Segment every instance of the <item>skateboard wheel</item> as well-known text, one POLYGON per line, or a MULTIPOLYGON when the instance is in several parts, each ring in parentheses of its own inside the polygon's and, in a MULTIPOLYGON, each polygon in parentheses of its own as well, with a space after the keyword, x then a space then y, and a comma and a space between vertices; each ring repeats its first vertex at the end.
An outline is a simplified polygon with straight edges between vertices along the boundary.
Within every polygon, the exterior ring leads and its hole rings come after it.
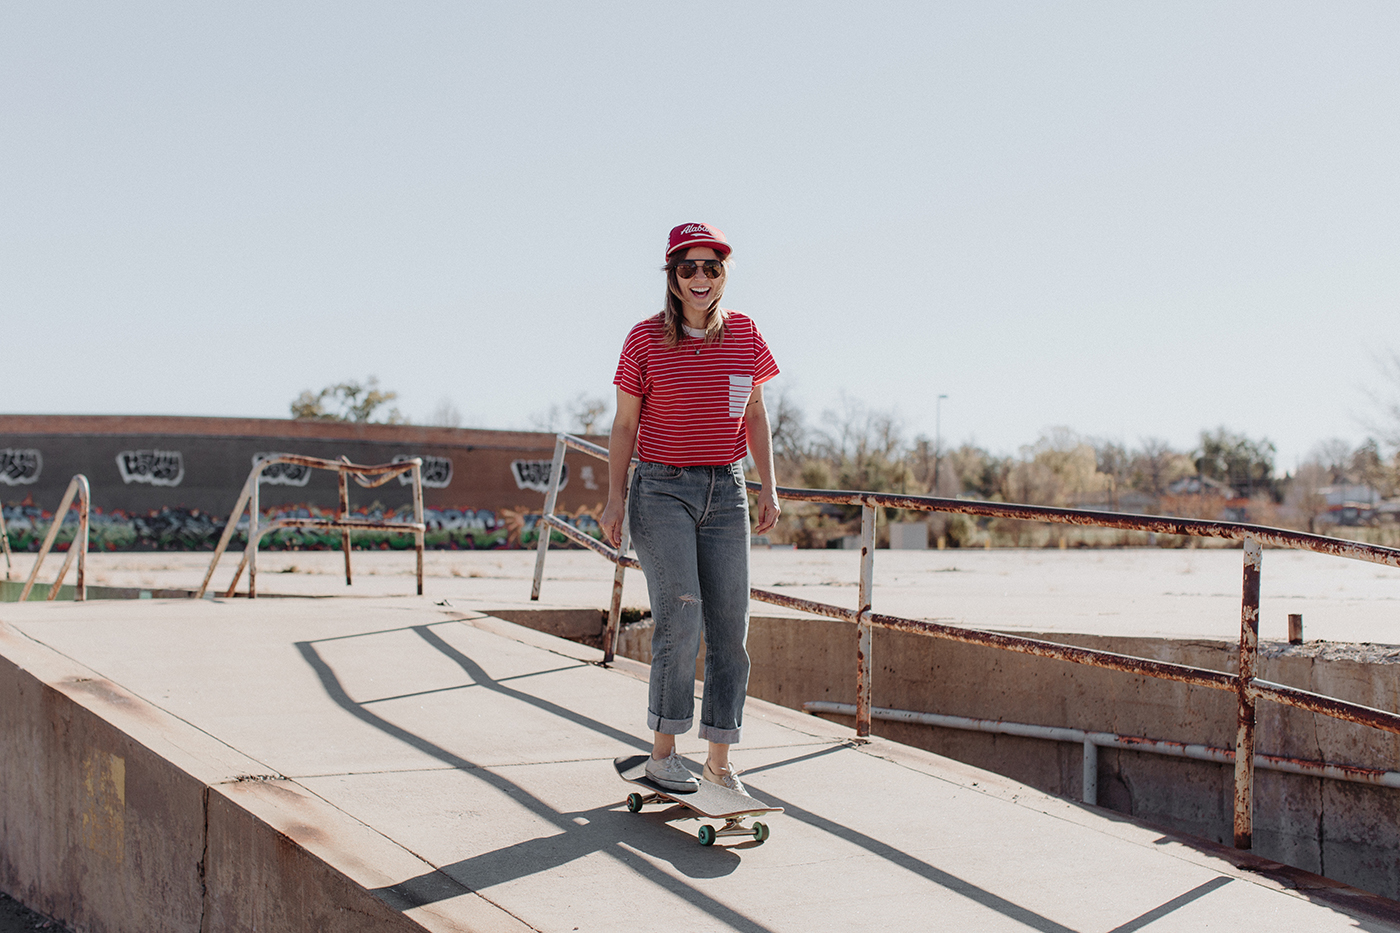
POLYGON ((755 840, 760 843, 766 841, 769 837, 770 832, 767 824, 760 822, 753 823, 753 835, 755 840))
POLYGON ((702 846, 709 846, 713 844, 716 838, 716 833, 714 827, 707 825, 702 825, 698 832, 698 840, 702 846))
POLYGON ((632 793, 628 795, 626 803, 629 811, 633 813, 641 812, 643 806, 643 799, 641 794, 637 793, 632 793))

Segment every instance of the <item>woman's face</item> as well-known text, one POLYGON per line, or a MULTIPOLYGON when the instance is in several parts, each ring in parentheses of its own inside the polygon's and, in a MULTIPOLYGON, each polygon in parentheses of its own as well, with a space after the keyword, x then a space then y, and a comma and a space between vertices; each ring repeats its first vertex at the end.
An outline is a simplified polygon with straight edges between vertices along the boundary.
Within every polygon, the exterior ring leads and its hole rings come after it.
MULTIPOLYGON (((675 276, 675 285, 687 318, 689 321, 703 320, 708 309, 722 294, 726 276, 722 273, 718 279, 710 279, 701 271, 697 270, 696 274, 688 280, 675 276)), ((707 247, 690 247, 679 258, 698 261, 723 259, 714 249, 707 247)))

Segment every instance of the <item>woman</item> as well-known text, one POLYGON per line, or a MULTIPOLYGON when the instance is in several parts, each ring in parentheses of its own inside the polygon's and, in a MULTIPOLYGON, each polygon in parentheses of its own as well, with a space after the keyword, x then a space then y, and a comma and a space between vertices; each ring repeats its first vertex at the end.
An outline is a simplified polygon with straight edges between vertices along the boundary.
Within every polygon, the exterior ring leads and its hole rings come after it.
POLYGON ((617 547, 621 536, 628 465, 635 450, 640 460, 631 485, 630 533, 648 583, 654 621, 648 719, 655 741, 645 772, 668 790, 695 790, 700 786, 676 751, 676 735, 688 732, 693 722, 695 665, 702 628, 707 648, 699 735, 710 743, 702 778, 745 793, 729 758, 729 746, 739 741, 748 676, 749 514, 742 459, 751 452, 761 481, 756 531, 761 534, 774 526, 781 511, 775 491, 770 429, 761 386, 779 372, 758 328, 745 315, 720 308, 731 249, 721 230, 696 222, 671 229, 666 252, 666 310, 634 326, 625 341, 615 379, 617 402, 609 449, 609 499, 600 523, 607 540, 617 547))

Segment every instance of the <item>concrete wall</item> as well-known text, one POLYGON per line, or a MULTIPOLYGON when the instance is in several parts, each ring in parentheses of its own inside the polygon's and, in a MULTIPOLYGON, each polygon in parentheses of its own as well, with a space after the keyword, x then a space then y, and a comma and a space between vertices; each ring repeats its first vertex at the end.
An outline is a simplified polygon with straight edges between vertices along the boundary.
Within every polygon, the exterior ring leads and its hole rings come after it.
MULTIPOLYGON (((909 634, 876 630, 873 637, 873 694, 875 706, 1106 732, 1234 748, 1236 715, 1235 695, 1160 680, 909 634)), ((1393 898, 1400 898, 1400 790, 1256 770, 1254 853, 1393 898)), ((1233 767, 1135 752, 1099 749, 1098 804, 1171 829, 1226 844, 1232 841, 1233 767)), ((754 616, 748 642, 752 665, 749 695, 797 709, 810 700, 855 703, 855 626, 841 621, 754 616)), ((1042 790, 1080 800, 1082 792, 1082 745, 876 720, 871 728, 878 735, 1003 774, 1042 790)), ((1297 646, 1261 644, 1261 678, 1385 709, 1400 710, 1400 648, 1319 643, 1297 646)), ((1400 771, 1400 737, 1261 701, 1257 729, 1257 752, 1400 771)), ((1236 670, 1235 645, 1226 642, 1052 634, 1036 638, 1218 670, 1236 670)), ((647 662, 650 657, 650 623, 624 629, 618 653, 647 662)), ((852 717, 828 717, 853 725, 852 717)))
POLYGON ((213 933, 255 930, 300 931, 412 931, 452 929, 430 906, 394 905, 370 892, 431 871, 432 867, 334 810, 293 782, 259 774, 258 764, 82 667, 0 624, 0 887, 24 903, 84 933, 213 933))

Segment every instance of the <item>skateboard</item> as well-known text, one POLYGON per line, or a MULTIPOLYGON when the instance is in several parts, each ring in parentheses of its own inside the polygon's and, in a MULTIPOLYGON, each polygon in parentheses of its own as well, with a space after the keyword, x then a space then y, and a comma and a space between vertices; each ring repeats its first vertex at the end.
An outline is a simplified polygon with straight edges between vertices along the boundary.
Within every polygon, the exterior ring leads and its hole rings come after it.
POLYGON ((724 824, 717 828, 708 824, 702 825, 696 835, 702 846, 711 846, 719 836, 749 835, 760 844, 769 837, 769 827, 763 822, 745 823, 750 817, 783 812, 783 807, 770 807, 753 797, 701 779, 697 791, 669 791, 644 774, 648 754, 617 757, 613 763, 621 779, 646 789, 646 793, 632 792, 626 801, 629 812, 639 813, 645 804, 664 800, 676 803, 694 812, 700 818, 725 820, 724 824))

